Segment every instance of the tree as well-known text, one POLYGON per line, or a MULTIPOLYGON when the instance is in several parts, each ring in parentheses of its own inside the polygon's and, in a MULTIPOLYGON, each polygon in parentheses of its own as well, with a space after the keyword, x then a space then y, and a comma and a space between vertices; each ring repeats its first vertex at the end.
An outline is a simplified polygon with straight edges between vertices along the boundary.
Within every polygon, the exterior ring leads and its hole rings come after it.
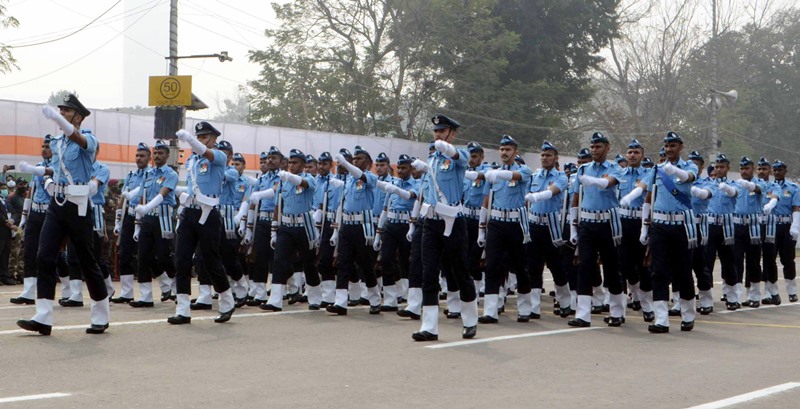
POLYGON ((220 100, 217 100, 217 108, 220 113, 213 118, 217 121, 239 123, 249 123, 250 109, 249 101, 244 88, 240 86, 236 95, 234 98, 225 98, 220 105, 220 100))
MULTIPOLYGON (((12 54, 9 46, 0 43, 0 74, 9 72, 13 69, 17 68, 16 61, 12 54)), ((15 27, 19 27, 19 22, 15 17, 6 15, 6 7, 1 3, 5 3, 5 0, 0 0, 0 27, 4 28, 15 27)))
POLYGON ((79 98, 78 94, 75 90, 71 91, 63 89, 55 92, 52 92, 47 101, 47 105, 56 106, 63 103, 66 96, 72 94, 79 98))

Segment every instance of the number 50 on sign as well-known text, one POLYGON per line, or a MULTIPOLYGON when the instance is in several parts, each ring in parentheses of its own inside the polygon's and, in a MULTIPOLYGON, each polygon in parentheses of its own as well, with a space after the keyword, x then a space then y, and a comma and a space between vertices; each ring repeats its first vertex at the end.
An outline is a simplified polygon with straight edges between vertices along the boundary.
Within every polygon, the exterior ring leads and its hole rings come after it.
POLYGON ((192 102, 191 99, 191 90, 192 80, 191 76, 149 76, 149 106, 190 106, 192 102))

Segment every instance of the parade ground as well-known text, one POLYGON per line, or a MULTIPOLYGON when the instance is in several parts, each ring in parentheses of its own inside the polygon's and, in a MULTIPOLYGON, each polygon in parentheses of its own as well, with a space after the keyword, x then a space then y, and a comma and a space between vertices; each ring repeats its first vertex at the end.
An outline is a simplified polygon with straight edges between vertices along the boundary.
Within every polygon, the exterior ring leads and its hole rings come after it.
MULTIPOLYGON (((414 343, 410 336, 420 324, 387 312, 369 316, 367 307, 352 307, 347 316, 331 316, 324 311, 308 311, 307 304, 285 305, 282 313, 267 313, 251 306, 237 310, 229 324, 214 324, 215 311, 194 311, 191 325, 170 326, 165 319, 175 312, 173 302, 157 303, 155 308, 133 309, 126 305, 113 305, 111 326, 104 335, 85 335, 89 319, 88 294, 85 308, 55 308, 52 336, 41 336, 19 330, 14 321, 34 315, 34 306, 14 306, 7 300, 19 293, 19 286, 0 286, 0 346, 3 375, 0 384, 0 408, 132 408, 159 407, 182 408, 212 407, 329 408, 552 408, 559 407, 612 408, 633 407, 660 408, 791 408, 800 400, 800 351, 800 303, 789 303, 780 280, 784 304, 728 312, 720 301, 721 283, 716 273, 714 314, 698 317, 693 332, 680 332, 680 317, 672 317, 670 334, 649 334, 639 312, 628 310, 627 323, 620 328, 609 328, 594 314, 591 328, 569 328, 565 320, 552 314, 552 297, 543 296, 542 319, 517 324, 513 295, 498 325, 479 325, 477 339, 461 340, 461 321, 441 318, 439 342, 414 343)), ((546 291, 554 289, 551 281, 545 281, 546 291)))

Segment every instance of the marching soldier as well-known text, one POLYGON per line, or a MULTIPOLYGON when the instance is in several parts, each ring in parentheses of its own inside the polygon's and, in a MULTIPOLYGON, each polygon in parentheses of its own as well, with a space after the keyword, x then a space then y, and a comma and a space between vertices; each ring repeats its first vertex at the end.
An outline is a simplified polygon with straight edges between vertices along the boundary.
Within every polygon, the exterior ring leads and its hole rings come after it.
POLYGON ((654 323, 647 326, 650 333, 669 333, 668 309, 669 285, 672 280, 679 282, 681 305, 681 331, 689 331, 693 330, 696 313, 695 308, 695 290, 691 267, 691 253, 697 242, 697 237, 691 205, 690 192, 698 171, 694 163, 682 160, 680 156, 683 146, 682 138, 676 132, 668 132, 664 138, 665 161, 663 165, 656 167, 647 183, 648 192, 642 211, 642 226, 640 240, 643 244, 649 244, 652 254, 654 323))
MULTIPOLYGON (((735 207, 737 192, 735 184, 727 179, 730 160, 723 154, 719 154, 715 161, 714 173, 715 179, 704 188, 695 186, 691 191, 692 195, 702 200, 709 200, 708 208, 707 227, 708 237, 705 249, 705 268, 709 271, 713 271, 716 258, 719 257, 724 284, 722 288, 727 310, 735 310, 742 307, 738 300, 737 281, 734 260, 733 250, 734 238, 733 212, 735 207)), ((712 297, 710 288, 708 295, 702 298, 706 299, 712 297)), ((702 302, 703 309, 708 307, 707 302, 702 302)))
POLYGON ((458 284, 462 307, 461 316, 463 325, 462 338, 468 339, 474 338, 477 332, 477 294, 472 278, 468 276, 466 256, 467 244, 466 222, 461 211, 461 201, 464 177, 468 163, 469 154, 463 149, 457 149, 451 144, 456 138, 460 123, 443 115, 435 115, 432 119, 434 131, 436 152, 431 155, 428 166, 430 170, 426 176, 428 180, 423 196, 425 207, 420 213, 426 214, 422 237, 423 295, 422 321, 421 330, 412 334, 412 338, 417 341, 427 341, 438 340, 438 283, 440 267, 443 257, 447 257, 452 271, 458 284))
POLYGON ((292 273, 292 257, 299 252, 303 265, 308 292, 309 310, 319 310, 321 301, 320 278, 316 269, 314 251, 316 243, 319 238, 318 233, 314 225, 311 211, 316 184, 314 177, 304 172, 306 157, 304 153, 297 149, 291 149, 289 156, 289 171, 279 171, 278 176, 280 180, 277 203, 271 226, 272 231, 270 245, 277 255, 275 258, 270 295, 267 302, 258 307, 266 311, 282 311, 282 304, 287 281, 292 273))
POLYGON ((313 155, 309 154, 306 157, 306 163, 304 169, 305 173, 309 174, 315 178, 318 176, 319 163, 317 159, 313 155))
MULTIPOLYGON (((342 193, 346 171, 339 165, 336 175, 331 172, 332 164, 332 157, 329 152, 323 152, 319 157, 319 173, 317 177, 317 188, 315 192, 315 209, 314 216, 315 224, 320 231, 319 256, 317 264, 317 268, 321 278, 321 285, 322 300, 319 307, 326 308, 335 302, 336 276, 334 265, 334 256, 335 248, 330 241, 333 230, 332 225, 335 221, 335 216, 342 199, 342 193)), ((339 151, 346 160, 352 159, 352 155, 346 148, 339 151)))
MULTIPOLYGON (((698 235, 698 242, 697 246, 692 253, 692 267, 696 280, 698 292, 698 301, 699 305, 696 311, 703 315, 707 315, 713 312, 713 297, 711 291, 713 284, 713 280, 712 271, 707 268, 707 264, 705 258, 705 250, 708 239, 708 200, 701 200, 692 194, 691 200, 693 212, 695 216, 695 224, 698 235)), ((712 175, 713 171, 713 167, 709 166, 706 177, 697 177, 693 184, 693 187, 704 189, 709 189, 709 185, 714 184, 712 175)), ((698 169, 698 173, 704 169, 705 162, 703 157, 698 151, 692 151, 688 156, 698 169)), ((681 300, 679 295, 676 297, 673 293, 673 299, 681 300)), ((676 288, 676 284, 673 281, 673 292, 676 288)), ((679 307, 677 310, 679 316, 679 307)))
POLYGON ((135 226, 135 206, 140 204, 141 194, 141 186, 146 173, 150 171, 151 150, 147 144, 140 142, 137 146, 135 157, 137 170, 129 172, 125 179, 122 195, 124 199, 117 210, 114 233, 118 236, 118 259, 121 290, 118 298, 111 299, 111 303, 127 303, 134 300, 134 257, 137 252, 137 244, 133 237, 135 226))
POLYGON ((376 233, 376 243, 375 248, 381 252, 381 264, 384 276, 383 282, 384 294, 384 302, 381 308, 382 311, 398 311, 398 298, 401 293, 396 278, 408 278, 410 251, 410 244, 406 239, 409 227, 410 213, 418 196, 419 182, 411 177, 411 157, 402 153, 397 160, 397 170, 398 176, 391 182, 378 182, 378 187, 387 193, 386 208, 381 212, 376 233))
POLYGON ((606 160, 611 147, 608 138, 601 133, 596 132, 592 135, 590 148, 593 162, 581 166, 578 170, 576 181, 572 189, 574 195, 569 217, 571 224, 570 240, 577 245, 580 261, 578 283, 578 299, 576 317, 567 323, 574 327, 587 327, 591 326, 592 286, 598 270, 596 263, 599 254, 603 264, 604 282, 610 292, 608 325, 617 327, 622 325, 626 298, 622 291, 622 281, 619 272, 618 256, 616 248, 622 240, 622 229, 617 210, 618 202, 616 185, 622 177, 622 170, 616 163, 606 160))
POLYGON ((619 247, 620 267, 623 277, 628 282, 632 296, 634 311, 641 310, 645 322, 651 322, 655 319, 652 304, 653 297, 651 273, 644 265, 645 247, 639 240, 641 232, 642 206, 644 202, 644 192, 647 187, 645 182, 651 178, 649 170, 640 167, 644 154, 644 147, 634 138, 627 146, 626 155, 629 166, 625 168, 619 188, 619 194, 621 198, 619 212, 621 218, 623 234, 622 242, 619 247))
POLYGON ((559 248, 564 244, 562 219, 564 198, 568 184, 568 179, 565 173, 555 168, 558 161, 558 149, 546 140, 542 145, 540 154, 542 167, 532 174, 529 192, 525 197, 530 206, 528 217, 531 241, 526 245, 527 259, 527 268, 531 278, 532 317, 536 318, 540 315, 541 295, 543 284, 543 270, 546 263, 554 279, 556 300, 560 309, 569 310, 571 302, 570 287, 559 248))
POLYGON ((219 314, 214 320, 217 324, 229 321, 235 309, 233 296, 221 262, 219 252, 221 223, 222 219, 217 208, 222 187, 222 181, 226 164, 226 155, 215 148, 217 137, 222 134, 206 121, 196 123, 194 136, 185 130, 179 130, 176 134, 179 140, 190 145, 194 154, 190 159, 189 172, 187 179, 187 188, 188 199, 180 216, 181 220, 176 232, 177 236, 175 256, 177 297, 176 313, 167 320, 170 324, 178 325, 191 323, 190 303, 192 255, 198 247, 215 289, 219 294, 219 314))
MULTIPOLYGON (((35 304, 37 283, 37 266, 36 261, 41 231, 51 198, 45 187, 46 176, 36 173, 33 177, 30 184, 32 188, 24 203, 22 217, 19 228, 24 229, 24 256, 24 272, 23 289, 20 295, 9 301, 14 304, 25 304, 30 305, 35 304)), ((43 160, 35 165, 36 168, 42 167, 46 169, 51 167, 52 152, 50 147, 51 137, 48 133, 44 138, 41 148, 41 153, 43 160)), ((23 170, 22 163, 19 170, 23 170)), ((26 162, 25 167, 29 166, 26 162)))
MULTIPOLYGON (((167 165, 169 154, 169 146, 158 139, 153 148, 152 154, 155 166, 148 170, 143 179, 139 197, 141 199, 135 209, 136 222, 139 226, 137 238, 138 280, 140 292, 139 300, 128 302, 131 307, 137 308, 154 306, 152 287, 152 279, 166 274, 174 277, 175 271, 171 256, 172 242, 175 236, 172 213, 176 202, 174 190, 177 186, 178 180, 178 173, 167 165)), ((161 299, 162 303, 171 297, 171 289, 166 294, 162 291, 161 299)))
POLYGON ((422 201, 425 190, 426 191, 429 180, 426 176, 428 169, 428 164, 416 158, 412 158, 411 166, 413 167, 412 174, 419 184, 419 193, 411 211, 409 221, 409 229, 405 239, 411 244, 409 260, 409 271, 407 304, 405 308, 396 312, 398 316, 418 321, 421 317, 423 297, 422 286, 423 282, 422 237, 424 226, 425 215, 421 213, 422 201))
POLYGON ((381 300, 377 279, 375 274, 372 244, 374 239, 374 226, 372 222, 372 213, 378 177, 368 170, 371 164, 371 155, 359 146, 355 147, 352 165, 341 153, 337 154, 335 160, 348 171, 343 193, 343 201, 338 209, 335 230, 332 234, 331 245, 337 248, 337 282, 334 304, 326 307, 327 312, 338 315, 347 315, 348 285, 357 277, 356 262, 367 287, 370 306, 369 314, 380 314, 381 310, 380 306, 381 300))
POLYGON ((762 196, 773 195, 769 185, 766 181, 753 177, 755 163, 747 157, 742 157, 739 163, 741 179, 736 180, 738 194, 736 200, 733 220, 735 225, 734 238, 734 260, 737 277, 744 276, 749 288, 747 298, 741 305, 753 308, 759 308, 761 299, 761 225, 760 221, 763 210, 762 196), (746 262, 746 275, 744 274, 746 262))
POLYGON ((479 291, 483 282, 483 276, 481 266, 481 257, 483 252, 477 242, 479 231, 479 216, 483 201, 483 194, 485 182, 485 172, 491 168, 484 161, 484 151, 482 146, 474 141, 467 144, 467 150, 470 155, 468 169, 465 173, 465 186, 463 196, 464 207, 463 212, 466 219, 468 238, 468 249, 467 256, 468 270, 474 282, 477 291, 479 291))
POLYGON ((226 154, 227 163, 232 163, 225 168, 222 191, 220 198, 221 213, 223 218, 223 228, 220 240, 220 254, 224 269, 229 278, 232 287, 237 308, 244 306, 247 297, 248 287, 247 281, 244 277, 244 266, 240 257, 239 248, 242 238, 238 230, 239 222, 247 215, 248 203, 245 199, 250 188, 248 180, 243 174, 245 166, 245 158, 239 154, 234 154, 232 145, 227 141, 222 141, 217 144, 217 149, 226 154))
POLYGON ((17 325, 25 330, 38 332, 43 335, 50 335, 52 328, 52 311, 57 279, 56 260, 61 244, 66 237, 70 239, 81 266, 91 298, 91 326, 85 331, 90 334, 101 334, 109 327, 109 303, 107 289, 91 248, 93 211, 88 199, 97 192, 97 182, 91 179, 92 165, 98 144, 96 137, 88 130, 80 128, 81 123, 90 113, 74 95, 69 94, 59 106, 60 112, 47 105, 43 109, 44 116, 57 124, 64 133, 51 139, 51 145, 54 149, 51 167, 38 166, 32 167, 19 165, 21 170, 41 177, 47 174, 53 178, 45 189, 50 189, 52 197, 41 232, 37 257, 38 271, 36 313, 30 320, 18 320, 17 325))
MULTIPOLYGON (((785 179, 787 167, 781 160, 775 160, 772 165, 775 182, 780 190, 777 195, 772 197, 764 209, 764 213, 775 217, 775 248, 782 264, 786 289, 790 302, 798 302, 796 278, 795 253, 796 242, 800 236, 800 187, 796 184, 785 179)), ((780 304, 781 301, 777 291, 777 267, 770 272, 767 278, 769 282, 769 290, 772 295, 772 304, 780 304)), ((768 255, 774 259, 774 254, 768 255)))
POLYGON ((572 202, 571 186, 574 184, 577 177, 577 167, 575 163, 567 163, 564 167, 564 171, 568 181, 567 188, 564 193, 564 202, 561 206, 562 218, 561 225, 563 244, 560 248, 560 255, 570 289, 570 302, 566 306, 559 303, 554 310, 554 314, 566 318, 571 315, 574 315, 577 308, 577 283, 578 271, 575 254, 575 246, 571 243, 569 234, 570 232, 567 214, 572 202))

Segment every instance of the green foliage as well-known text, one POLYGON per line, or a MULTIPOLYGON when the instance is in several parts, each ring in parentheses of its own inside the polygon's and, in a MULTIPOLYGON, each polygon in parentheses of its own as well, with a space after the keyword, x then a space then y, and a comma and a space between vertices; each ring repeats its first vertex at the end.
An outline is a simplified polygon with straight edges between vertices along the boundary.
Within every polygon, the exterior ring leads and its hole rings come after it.
MULTIPOLYGON (((13 56, 9 47, 0 43, 0 74, 9 72, 13 69, 18 68, 16 64, 16 60, 13 56)), ((4 28, 15 27, 19 27, 19 22, 15 17, 6 15, 6 7, 2 4, 7 0, 0 0, 0 27, 4 28)))

